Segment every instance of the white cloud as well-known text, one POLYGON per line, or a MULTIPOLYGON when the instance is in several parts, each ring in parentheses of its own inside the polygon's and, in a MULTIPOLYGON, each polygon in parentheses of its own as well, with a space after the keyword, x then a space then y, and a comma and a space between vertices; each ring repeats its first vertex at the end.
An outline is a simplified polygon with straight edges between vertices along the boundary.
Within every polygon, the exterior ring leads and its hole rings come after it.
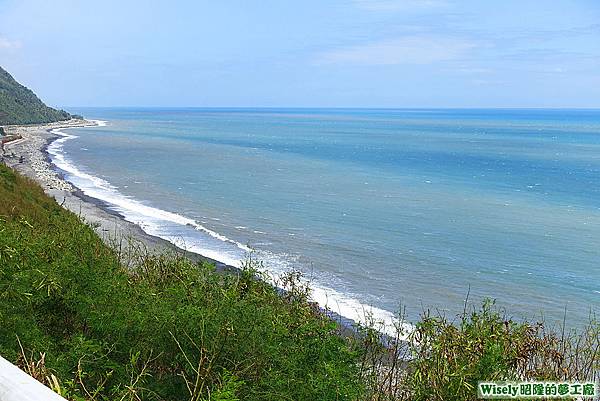
POLYGON ((17 49, 21 47, 21 42, 19 41, 12 41, 8 39, 1 37, 0 38, 0 49, 17 49))
POLYGON ((428 64, 463 58, 467 52, 478 45, 474 42, 463 39, 433 36, 406 36, 401 38, 372 43, 334 50, 321 54, 317 60, 317 64, 349 64, 372 65, 428 64))
POLYGON ((421 9, 434 8, 448 5, 447 1, 441 0, 353 0, 354 4, 359 7, 371 11, 403 11, 417 9, 421 9))

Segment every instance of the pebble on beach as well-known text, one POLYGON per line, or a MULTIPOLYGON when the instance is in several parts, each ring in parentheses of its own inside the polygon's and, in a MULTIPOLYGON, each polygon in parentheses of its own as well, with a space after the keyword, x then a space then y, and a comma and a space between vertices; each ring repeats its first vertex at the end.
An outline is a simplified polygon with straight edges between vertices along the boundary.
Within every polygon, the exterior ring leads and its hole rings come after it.
POLYGON ((22 139, 12 142, 6 144, 4 158, 6 164, 11 167, 20 170, 34 179, 46 190, 54 189, 69 192, 73 192, 75 189, 71 184, 62 179, 58 173, 54 170, 49 162, 45 150, 49 141, 57 135, 48 132, 50 129, 93 125, 93 123, 83 120, 70 121, 34 126, 9 126, 4 128, 7 134, 17 135, 21 135, 22 139), (32 169, 33 174, 27 174, 26 168, 32 169))

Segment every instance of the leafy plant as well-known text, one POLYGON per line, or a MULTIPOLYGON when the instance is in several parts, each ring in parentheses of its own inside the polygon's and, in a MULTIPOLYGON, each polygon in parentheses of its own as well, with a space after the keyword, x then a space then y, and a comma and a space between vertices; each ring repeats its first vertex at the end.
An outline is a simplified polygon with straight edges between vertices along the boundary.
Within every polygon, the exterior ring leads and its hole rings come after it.
POLYGON ((367 315, 366 322, 349 335, 310 301, 310 289, 298 273, 291 273, 278 280, 279 290, 265 282, 260 263, 249 258, 241 272, 219 273, 212 264, 191 261, 183 253, 151 253, 133 239, 114 239, 110 248, 77 216, 63 209, 35 183, 0 164, 0 354, 70 400, 192 400, 196 401, 255 400, 475 400, 475 387, 480 380, 599 380, 600 367, 600 325, 592 316, 589 326, 581 333, 545 327, 544 323, 514 322, 490 300, 452 320, 425 312, 413 331, 407 330, 400 313, 395 335, 382 336, 381 323, 367 315))
POLYGON ((48 198, 36 184, 0 165, 0 319, 0 354, 26 367, 16 340, 18 335, 26 355, 43 353, 44 368, 57 379, 56 387, 71 399, 114 400, 178 399, 183 400, 339 400, 359 398, 362 387, 357 372, 356 354, 347 338, 338 335, 338 326, 314 309, 306 300, 305 288, 289 278, 287 296, 281 297, 277 290, 258 278, 256 267, 252 261, 239 273, 219 274, 211 264, 193 262, 180 253, 153 255, 140 246, 112 249, 105 245, 92 228, 48 198))

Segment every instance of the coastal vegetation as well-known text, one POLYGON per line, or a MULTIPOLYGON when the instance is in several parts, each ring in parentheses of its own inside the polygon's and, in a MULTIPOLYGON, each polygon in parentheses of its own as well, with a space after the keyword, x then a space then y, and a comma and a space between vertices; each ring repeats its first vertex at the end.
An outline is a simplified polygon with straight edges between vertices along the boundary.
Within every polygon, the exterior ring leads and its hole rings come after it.
POLYGON ((36 96, 34 92, 17 82, 7 71, 0 67, 0 125, 27 124, 33 124, 46 123, 67 120, 73 117, 64 110, 57 110, 47 106, 36 96))
POLYGON ((90 227, 45 195, 36 184, 0 164, 0 354, 23 367, 69 399, 153 399, 186 400, 280 399, 316 400, 356 399, 363 389, 358 377, 357 356, 348 340, 336 335, 337 325, 320 314, 307 302, 303 288, 292 289, 285 297, 256 277, 250 266, 240 274, 217 274, 211 264, 192 262, 181 255, 146 256, 142 252, 123 263, 124 255, 106 246, 90 227))
POLYGON ((134 245, 106 246, 92 227, 45 195, 37 184, 0 164, 0 354, 69 400, 476 400, 476 384, 481 380, 597 380, 600 367, 600 325, 594 320, 580 333, 546 329, 542 323, 513 322, 490 301, 478 309, 468 308, 454 320, 425 313, 411 333, 404 333, 399 325, 396 337, 381 337, 377 321, 356 328, 354 335, 343 335, 344 329, 321 313, 309 300, 310 290, 293 274, 278 283, 288 291, 282 294, 264 282, 250 260, 239 273, 219 273, 208 263, 192 261, 182 254, 153 255, 134 245))

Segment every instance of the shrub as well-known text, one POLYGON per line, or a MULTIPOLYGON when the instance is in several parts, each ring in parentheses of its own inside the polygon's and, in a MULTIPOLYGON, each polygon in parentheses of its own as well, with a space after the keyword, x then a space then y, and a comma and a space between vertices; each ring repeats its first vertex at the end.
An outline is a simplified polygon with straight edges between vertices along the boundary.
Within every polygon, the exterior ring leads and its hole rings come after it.
POLYGON ((116 252, 104 245, 93 229, 46 197, 38 186, 0 165, 0 261, 2 266, 0 280, 0 353, 8 359, 27 367, 43 354, 44 376, 55 375, 54 387, 72 399, 124 399, 239 400, 333 400, 356 399, 362 389, 356 371, 356 356, 347 339, 339 336, 337 324, 318 313, 299 296, 281 297, 274 288, 257 279, 251 265, 239 274, 218 274, 211 264, 193 262, 179 254, 163 255, 138 254, 131 270, 122 265, 116 252))
POLYGON ((588 327, 579 333, 511 320, 490 301, 459 316, 456 322, 426 312, 410 333, 399 323, 394 336, 382 336, 380 323, 370 318, 350 336, 340 336, 340 327, 309 302, 309 289, 295 272, 278 282, 286 291, 282 293, 262 280, 252 259, 236 274, 217 273, 212 264, 193 262, 180 253, 152 255, 137 244, 112 248, 105 245, 90 226, 46 196, 36 184, 0 164, 0 353, 65 397, 74 400, 414 400, 475 400, 478 380, 597 380, 600 369, 600 324, 592 318, 588 327))
POLYGON ((363 336, 359 348, 367 351, 371 358, 364 371, 368 371, 369 400, 421 400, 425 401, 458 400, 477 400, 477 382, 484 381, 598 381, 600 377, 600 325, 593 318, 583 331, 566 333, 561 329, 546 329, 543 323, 515 322, 497 308, 492 300, 485 300, 481 307, 459 315, 457 322, 450 321, 444 316, 433 316, 428 312, 424 313, 406 342, 400 341, 398 336, 388 341, 387 348, 373 341, 372 328, 366 329, 370 336, 363 336))

